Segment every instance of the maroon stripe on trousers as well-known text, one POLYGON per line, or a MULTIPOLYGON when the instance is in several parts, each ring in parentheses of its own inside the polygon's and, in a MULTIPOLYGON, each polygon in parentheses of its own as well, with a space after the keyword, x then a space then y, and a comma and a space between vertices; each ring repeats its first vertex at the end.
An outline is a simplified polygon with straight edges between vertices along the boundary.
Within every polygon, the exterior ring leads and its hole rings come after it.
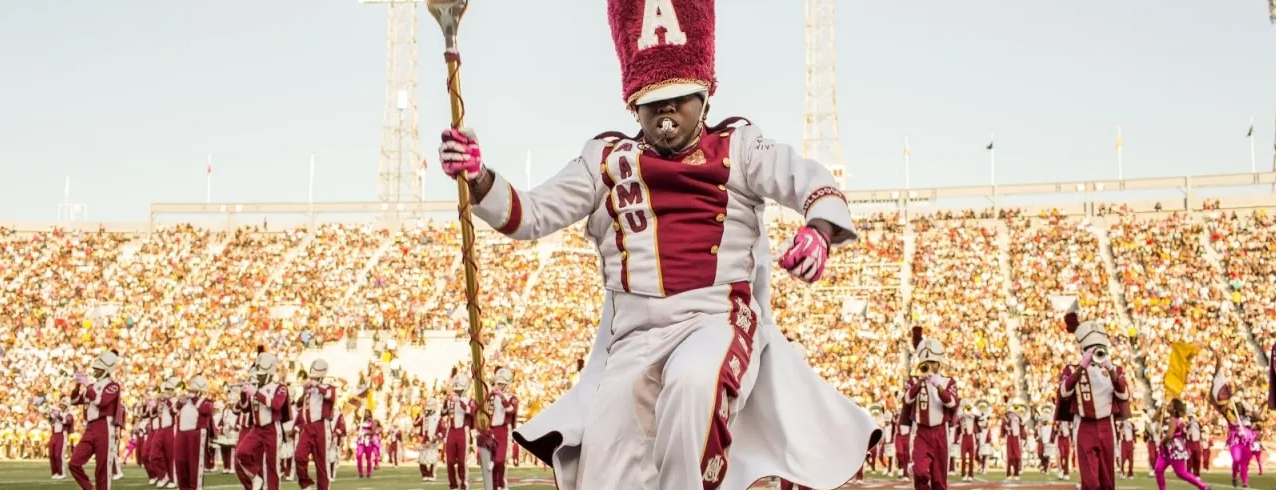
POLYGON ((752 297, 749 283, 741 282, 732 284, 728 298, 731 303, 729 321, 733 336, 730 347, 720 367, 718 378, 719 393, 714 404, 714 415, 702 454, 701 465, 703 490, 716 490, 720 485, 728 466, 727 456, 732 440, 729 428, 730 416, 730 401, 739 397, 743 377, 749 366, 754 336, 757 329, 757 318, 750 306, 752 297))

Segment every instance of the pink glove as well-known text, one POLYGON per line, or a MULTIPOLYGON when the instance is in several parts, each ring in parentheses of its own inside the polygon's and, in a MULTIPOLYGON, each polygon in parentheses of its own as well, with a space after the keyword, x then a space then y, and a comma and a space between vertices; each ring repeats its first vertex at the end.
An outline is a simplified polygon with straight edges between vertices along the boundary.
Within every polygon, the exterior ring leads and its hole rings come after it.
POLYGON ((308 389, 314 388, 318 384, 316 381, 312 380, 308 380, 305 385, 305 388, 308 389))
POLYGON ((820 232, 810 226, 804 226, 788 242, 778 261, 779 266, 795 277, 807 283, 813 283, 819 280, 822 276, 829 253, 829 239, 820 232))
POLYGON ((1105 359, 1103 363, 1102 362, 1102 367, 1106 370, 1110 372, 1114 372, 1115 370, 1114 365, 1112 364, 1110 359, 1105 359))
POLYGON ((1087 349, 1083 354, 1080 364, 1081 368, 1088 368, 1091 364, 1094 353, 1094 349, 1087 349))
POLYGON ((75 376, 75 380, 78 384, 85 385, 90 384, 90 379, 88 375, 83 373, 77 373, 75 376))
POLYGON ((157 407, 157 403, 156 399, 151 398, 147 400, 147 407, 152 409, 157 407))
POLYGON ((251 398, 255 395, 257 391, 256 387, 250 384, 246 384, 242 386, 241 391, 247 396, 251 398))
POLYGON ((464 173, 466 180, 473 181, 484 173, 485 168, 482 161, 481 151, 474 132, 468 128, 458 129, 448 129, 442 132, 442 143, 439 150, 441 165, 445 173, 454 180, 464 173))
POLYGON ((928 376, 927 381, 928 383, 937 388, 942 387, 942 381, 938 375, 932 374, 928 376))

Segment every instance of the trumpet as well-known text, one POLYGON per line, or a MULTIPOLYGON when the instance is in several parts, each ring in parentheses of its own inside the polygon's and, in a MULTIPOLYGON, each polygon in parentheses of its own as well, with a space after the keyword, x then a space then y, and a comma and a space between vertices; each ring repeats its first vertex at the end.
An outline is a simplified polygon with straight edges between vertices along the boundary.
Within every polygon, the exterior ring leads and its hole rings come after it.
POLYGON ((1095 347, 1094 352, 1092 359, 1101 363, 1108 359, 1109 357, 1108 347, 1101 345, 1095 347))
POLYGON ((913 372, 913 376, 917 377, 928 376, 932 373, 931 372, 930 363, 923 363, 914 368, 913 372))

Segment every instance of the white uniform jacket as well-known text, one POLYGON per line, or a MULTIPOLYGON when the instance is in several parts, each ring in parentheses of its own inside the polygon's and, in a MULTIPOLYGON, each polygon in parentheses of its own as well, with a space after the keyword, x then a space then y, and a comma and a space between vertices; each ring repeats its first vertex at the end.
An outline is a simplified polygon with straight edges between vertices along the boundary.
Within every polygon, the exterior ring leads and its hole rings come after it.
MULTIPOLYGON (((851 479, 864 461, 868 450, 882 435, 871 415, 821 379, 777 329, 770 310, 770 248, 765 233, 756 233, 748 243, 723 243, 724 252, 737 253, 726 265, 718 267, 718 282, 751 281, 760 312, 761 326, 731 426, 733 441, 721 490, 744 490, 758 479, 774 475, 807 487, 836 488, 851 479), (741 263, 747 264, 743 277, 729 277, 741 263)), ((585 423, 607 360, 612 338, 612 296, 616 290, 659 295, 653 288, 664 287, 658 281, 643 283, 646 279, 630 270, 623 285, 614 274, 616 264, 608 264, 608 255, 616 251, 605 238, 599 246, 607 289, 602 318, 589 359, 575 386, 550 406, 515 430, 514 440, 555 469, 556 482, 560 490, 578 490, 576 478, 585 423)), ((590 152, 602 153, 602 141, 587 144, 586 153, 551 181, 529 193, 537 197, 525 203, 505 180, 498 178, 484 202, 474 207, 475 214, 508 235, 524 240, 542 236, 594 213, 608 192, 595 187, 602 164, 590 152), (563 193, 599 193, 596 201, 577 203, 563 193)), ((757 129, 746 125, 733 134, 731 155, 748 163, 751 153, 770 152, 750 171, 732 172, 728 187, 745 180, 770 179, 784 187, 799 187, 811 162, 794 158, 792 148, 763 139, 757 129)), ((807 195, 777 196, 781 204, 805 211, 808 219, 818 216, 849 228, 849 211, 842 199, 822 199, 823 187, 809 185, 807 195)), ((725 220, 740 231, 764 229, 762 201, 733 195, 731 199, 749 203, 741 212, 725 220)), ((589 234, 597 239, 601 230, 591 217, 589 234)))

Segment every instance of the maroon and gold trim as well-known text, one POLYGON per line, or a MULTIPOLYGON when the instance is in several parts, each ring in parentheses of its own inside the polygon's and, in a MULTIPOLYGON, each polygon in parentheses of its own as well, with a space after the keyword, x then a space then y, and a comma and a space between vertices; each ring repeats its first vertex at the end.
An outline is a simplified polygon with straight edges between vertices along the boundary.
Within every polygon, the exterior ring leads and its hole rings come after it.
POLYGON ((739 398, 743 379, 749 367, 753 346, 753 340, 758 328, 758 317, 751 308, 752 294, 749 282, 732 283, 727 300, 732 304, 728 317, 733 336, 731 343, 720 366, 714 410, 702 455, 700 465, 702 476, 703 490, 718 490, 727 471, 729 451, 732 441, 729 425, 731 401, 739 398))
POLYGON ((512 184, 508 184, 509 194, 509 202, 507 206, 506 221, 499 227, 497 227, 497 231, 507 236, 509 236, 517 232, 521 226, 522 222, 522 213, 521 200, 517 191, 512 184))
POLYGON ((825 186, 817 189, 807 196, 803 205, 803 211, 804 215, 819 201, 826 198, 836 198, 842 201, 845 206, 846 198, 839 190, 831 186, 825 186))
POLYGON ((624 228, 620 223, 620 218, 613 197, 614 189, 617 183, 616 178, 610 174, 610 170, 607 162, 615 147, 615 143, 608 143, 603 151, 600 172, 602 179, 608 190, 605 200, 606 209, 612 220, 612 227, 615 234, 615 242, 620 258, 621 264, 620 279, 622 287, 625 292, 630 292, 628 262, 628 254, 625 248, 625 233, 624 228))

